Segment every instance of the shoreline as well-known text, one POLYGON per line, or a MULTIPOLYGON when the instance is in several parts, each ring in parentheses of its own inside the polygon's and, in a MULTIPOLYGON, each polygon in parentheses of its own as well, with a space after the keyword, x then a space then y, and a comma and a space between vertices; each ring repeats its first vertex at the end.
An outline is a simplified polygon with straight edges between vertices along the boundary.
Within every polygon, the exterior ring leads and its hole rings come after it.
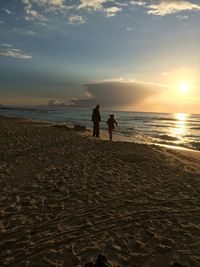
MULTIPOLYGON (((145 141, 144 140, 142 141, 138 139, 133 136, 122 136, 124 135, 114 133, 113 136, 113 142, 123 142, 134 143, 150 145, 154 145, 167 148, 172 149, 194 153, 200 153, 200 150, 195 149, 191 149, 189 148, 176 145, 170 145, 166 144, 156 143, 145 141)), ((26 117, 20 117, 12 115, 4 115, 0 114, 0 117, 8 117, 20 119, 25 120, 32 122, 36 122, 54 126, 58 125, 63 126, 69 127, 72 131, 75 124, 69 123, 61 123, 46 121, 39 120, 26 117)), ((109 138, 108 133, 107 131, 103 129, 103 130, 100 129, 101 134, 100 137, 101 140, 108 140, 109 138)), ((91 136, 92 131, 92 127, 90 128, 86 128, 86 131, 81 134, 84 136, 88 136, 89 138, 93 136, 91 136)))

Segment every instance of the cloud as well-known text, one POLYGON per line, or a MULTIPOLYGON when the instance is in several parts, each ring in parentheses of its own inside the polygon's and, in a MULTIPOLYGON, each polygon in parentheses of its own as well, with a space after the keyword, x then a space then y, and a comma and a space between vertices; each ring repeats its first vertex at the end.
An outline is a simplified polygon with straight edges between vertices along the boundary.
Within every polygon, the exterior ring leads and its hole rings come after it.
POLYGON ((115 1, 114 1, 117 6, 126 7, 130 4, 127 2, 128 3, 123 3, 115 1))
MULTIPOLYGON (((44 22, 48 20, 46 16, 49 13, 61 14, 70 16, 69 21, 72 24, 82 24, 85 22, 82 16, 82 12, 99 12, 106 14, 107 17, 113 17, 123 9, 127 9, 131 6, 138 6, 142 8, 146 9, 146 13, 150 15, 160 16, 164 16, 168 14, 177 13, 182 11, 195 10, 200 10, 200 4, 195 4, 188 0, 133 0, 125 2, 126 1, 106 0, 78 0, 74 1, 58 0, 21 0, 24 5, 24 9, 26 14, 25 19, 29 21, 38 21, 38 23, 44 22), (69 10, 71 10, 76 13, 77 13, 76 17, 71 14, 68 14, 69 10), (81 12, 80 14, 76 12, 81 12)), ((11 11, 7 10, 4 12, 10 13, 11 11)))
POLYGON ((7 43, 2 43, 1 46, 8 47, 12 47, 12 45, 7 43))
POLYGON ((146 6, 146 2, 142 1, 143 0, 139 0, 137 1, 133 1, 129 2, 133 5, 144 6, 146 6))
MULTIPOLYGON (((9 48, 7 49, 0 49, 0 55, 7 56, 7 57, 11 57, 21 59, 31 59, 32 57, 32 55, 23 53, 20 49, 17 49, 9 48)), ((5 44, 4 45, 5 47, 5 44)))
MULTIPOLYGON (((116 15, 116 14, 122 10, 122 9, 123 8, 114 6, 110 7, 104 7, 103 3, 104 4, 111 2, 116 2, 112 0, 80 0, 80 4, 77 9, 84 9, 88 10, 101 11, 105 12, 107 17, 111 17, 116 15)), ((120 5, 120 3, 114 3, 117 4, 118 6, 122 6, 124 5, 120 5)), ((127 6, 127 3, 126 5, 123 6, 127 6)))
POLYGON ((188 16, 184 15, 180 15, 178 16, 177 17, 179 21, 185 20, 188 20, 190 18, 188 16))
POLYGON ((50 106, 54 106, 52 107, 56 106, 60 107, 58 106, 62 107, 67 106, 67 103, 63 102, 64 101, 54 100, 49 100, 48 105, 50 106))
POLYGON ((33 36, 37 34, 35 32, 31 30, 28 30, 23 32, 22 30, 22 32, 23 34, 33 36))
POLYGON ((46 5, 46 4, 54 6, 58 6, 62 8, 66 7, 65 6, 65 1, 63 0, 32 0, 33 3, 37 3, 39 5, 46 5))
POLYGON ((78 7, 79 9, 83 9, 87 8, 85 9, 99 10, 103 10, 103 6, 102 4, 108 1, 106 0, 80 0, 80 5, 78 7))
POLYGON ((127 26, 126 31, 128 31, 128 32, 133 30, 133 28, 132 27, 128 27, 127 26))
POLYGON ((39 22, 43 22, 49 20, 43 14, 51 13, 55 13, 57 14, 59 13, 66 14, 66 10, 67 11, 74 8, 75 9, 77 9, 77 5, 69 4, 70 3, 67 4, 65 0, 22 0, 23 4, 24 4, 24 8, 26 15, 25 19, 29 21, 34 20, 39 22))
POLYGON ((60 9, 64 9, 68 6, 66 5, 64 0, 22 0, 28 4, 32 4, 30 5, 34 4, 39 6, 48 7, 54 7, 60 9))
MULTIPOLYGON (((45 12, 49 12, 56 11, 63 12, 71 9, 78 10, 82 9, 98 11, 100 10, 100 11, 104 10, 104 6, 103 5, 104 3, 115 2, 114 0, 90 0, 70 1, 67 2, 66 0, 22 0, 25 6, 25 10, 26 12, 31 10, 36 11, 34 10, 33 10, 33 6, 43 7, 45 10, 45 12)), ((119 3, 115 3, 118 4, 119 6, 119 3)), ((114 10, 113 13, 115 12, 114 10)))
POLYGON ((81 16, 75 15, 73 15, 69 17, 69 20, 70 24, 76 25, 77 24, 84 24, 85 22, 84 18, 81 16))
POLYGON ((35 4, 39 6, 44 8, 45 10, 45 12, 55 12, 55 13, 59 12, 60 13, 64 13, 65 11, 74 7, 73 5, 67 5, 65 0, 29 0, 31 1, 35 4))
POLYGON ((86 90, 86 97, 78 100, 72 101, 71 105, 79 107, 90 107, 94 106, 98 103, 102 105, 104 108, 111 109, 113 108, 118 109, 132 106, 133 107, 138 104, 139 104, 155 94, 157 94, 164 88, 160 85, 150 83, 146 83, 130 81, 123 81, 120 80, 116 81, 108 81, 89 83, 85 84, 86 90))
POLYGON ((117 7, 108 7, 110 8, 105 8, 104 10, 107 16, 107 17, 111 17, 116 15, 116 14, 122 10, 121 8, 117 7))
POLYGON ((2 10, 9 15, 11 15, 15 13, 9 10, 10 9, 3 8, 2 10))
POLYGON ((36 20, 43 21, 47 21, 47 18, 45 17, 37 11, 33 9, 32 5, 31 0, 22 0, 22 2, 23 2, 25 6, 24 8, 26 15, 25 19, 28 21, 36 20))
POLYGON ((147 8, 151 10, 147 11, 148 15, 149 14, 160 16, 165 16, 165 15, 179 12, 183 11, 192 10, 200 10, 200 5, 198 4, 194 4, 188 1, 182 0, 166 0, 164 1, 160 1, 159 3, 148 5, 147 8))
POLYGON ((160 16, 164 16, 168 14, 177 13, 182 11, 195 10, 200 10, 200 5, 198 4, 191 3, 190 1, 184 0, 164 0, 152 1, 134 0, 130 2, 132 5, 144 7, 144 8, 148 9, 147 14, 152 15, 160 16), (151 1, 151 5, 150 3, 151 1))

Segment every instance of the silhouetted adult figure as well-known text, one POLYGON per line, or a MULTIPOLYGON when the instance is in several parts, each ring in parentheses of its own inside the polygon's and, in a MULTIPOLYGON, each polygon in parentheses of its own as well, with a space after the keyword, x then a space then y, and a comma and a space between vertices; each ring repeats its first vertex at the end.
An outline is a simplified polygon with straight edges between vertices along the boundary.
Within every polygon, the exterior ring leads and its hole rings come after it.
POLYGON ((99 123, 101 122, 101 118, 99 110, 100 106, 101 105, 97 105, 93 110, 92 115, 92 119, 91 119, 93 122, 93 136, 99 137, 100 132, 99 127, 99 123))

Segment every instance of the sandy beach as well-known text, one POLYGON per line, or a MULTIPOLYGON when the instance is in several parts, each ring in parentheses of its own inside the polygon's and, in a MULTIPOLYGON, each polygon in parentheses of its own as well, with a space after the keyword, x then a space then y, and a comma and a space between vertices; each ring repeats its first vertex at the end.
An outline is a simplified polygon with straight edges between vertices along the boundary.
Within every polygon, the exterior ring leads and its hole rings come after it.
POLYGON ((0 229, 1 233, 0 242, 0 266, 20 266, 43 267, 47 266, 62 267, 83 267, 85 263, 94 260, 101 252, 108 260, 111 267, 169 267, 174 261, 192 267, 200 267, 200 153, 185 151, 150 145, 116 141, 112 142, 100 139, 95 139, 63 127, 56 127, 51 124, 28 120, 0 116, 0 187, 1 191, 0 200, 1 209, 0 229))

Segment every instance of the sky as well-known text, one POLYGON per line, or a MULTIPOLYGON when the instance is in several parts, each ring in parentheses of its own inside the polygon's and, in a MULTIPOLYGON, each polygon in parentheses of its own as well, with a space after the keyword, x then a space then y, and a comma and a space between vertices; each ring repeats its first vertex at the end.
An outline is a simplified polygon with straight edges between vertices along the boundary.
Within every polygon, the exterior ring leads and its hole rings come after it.
POLYGON ((13 106, 64 105, 89 108, 97 104, 101 104, 102 109, 107 109, 154 112, 200 113, 200 55, 199 51, 200 35, 200 0, 194 0, 72 0, 0 0, 0 104, 13 106))

